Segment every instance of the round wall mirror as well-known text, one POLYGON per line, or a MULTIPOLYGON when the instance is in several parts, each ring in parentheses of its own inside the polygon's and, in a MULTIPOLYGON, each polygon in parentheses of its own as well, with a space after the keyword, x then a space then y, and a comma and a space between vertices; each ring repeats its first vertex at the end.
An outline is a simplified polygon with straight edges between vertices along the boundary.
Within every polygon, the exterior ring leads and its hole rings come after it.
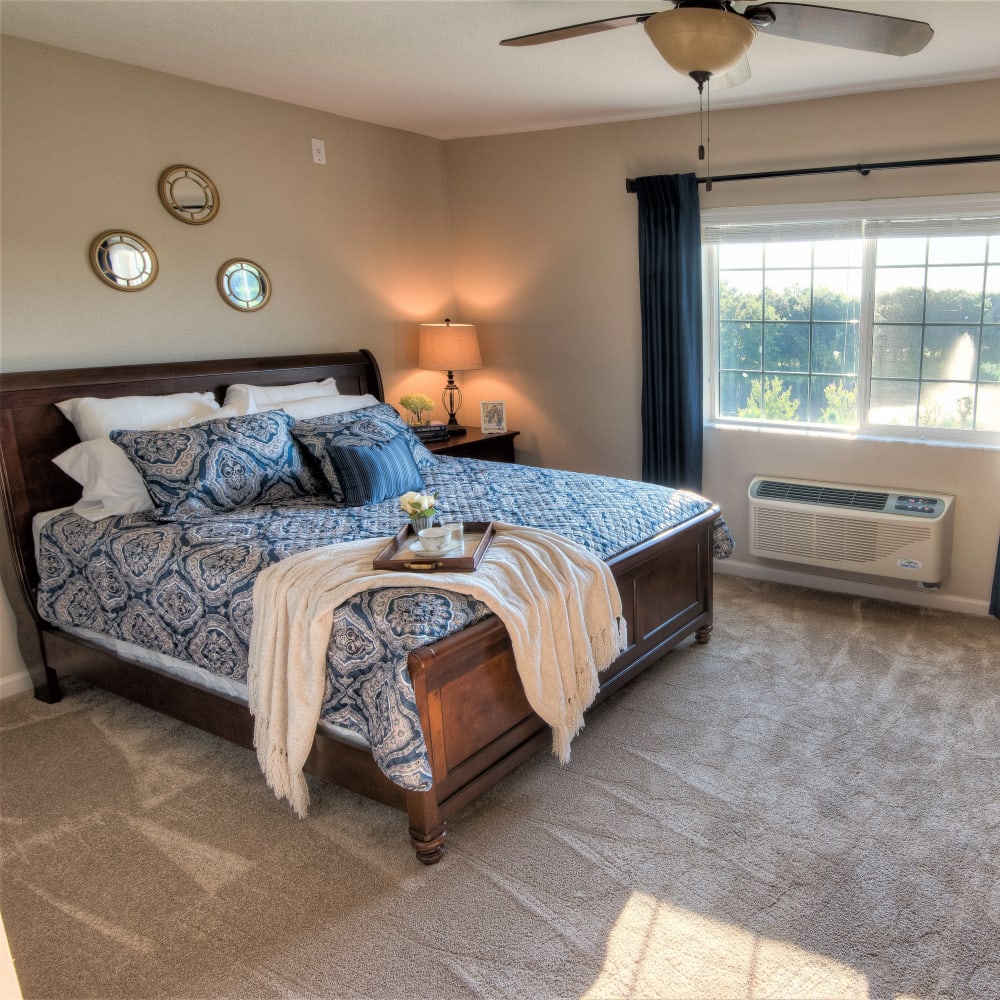
POLYGON ((100 279, 112 287, 122 291, 136 291, 149 286, 156 278, 158 271, 158 262, 152 247, 144 240, 135 234, 124 231, 108 231, 97 236, 91 245, 90 252, 91 265, 100 279))
POLYGON ((175 165, 168 168, 161 173, 158 184, 158 191, 161 202, 170 213, 183 222, 194 225, 207 223, 217 214, 220 202, 218 191, 209 177, 195 168, 185 165, 175 165))
POLYGON ((239 311, 247 312, 260 309, 268 302, 271 292, 271 283, 265 271, 258 265, 246 259, 234 259, 228 261, 221 266, 218 273, 218 286, 220 294, 226 303, 239 311))

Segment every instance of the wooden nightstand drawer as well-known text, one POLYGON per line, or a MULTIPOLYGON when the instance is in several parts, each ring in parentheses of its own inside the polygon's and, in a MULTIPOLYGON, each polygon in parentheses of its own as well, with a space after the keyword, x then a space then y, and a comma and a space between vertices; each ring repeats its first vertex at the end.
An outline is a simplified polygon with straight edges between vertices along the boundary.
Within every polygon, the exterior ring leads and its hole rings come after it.
POLYGON ((515 462, 514 439, 519 434, 518 430, 492 434, 483 434, 479 428, 469 427, 466 434, 462 436, 451 437, 447 441, 425 442, 426 447, 434 453, 452 456, 511 463, 515 462))

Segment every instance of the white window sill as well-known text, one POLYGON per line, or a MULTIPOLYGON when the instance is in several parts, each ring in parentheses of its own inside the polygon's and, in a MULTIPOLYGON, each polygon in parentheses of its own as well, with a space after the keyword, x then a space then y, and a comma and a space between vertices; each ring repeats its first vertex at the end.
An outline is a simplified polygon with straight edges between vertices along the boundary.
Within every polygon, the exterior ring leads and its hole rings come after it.
POLYGON ((935 437, 897 436, 867 432, 837 431, 823 429, 815 426, 783 426, 776 424, 759 424, 720 420, 706 420, 703 427, 718 430, 781 436, 795 436, 834 441, 857 443, 864 442, 925 446, 992 452, 1000 452, 1000 443, 963 440, 949 440, 935 437))

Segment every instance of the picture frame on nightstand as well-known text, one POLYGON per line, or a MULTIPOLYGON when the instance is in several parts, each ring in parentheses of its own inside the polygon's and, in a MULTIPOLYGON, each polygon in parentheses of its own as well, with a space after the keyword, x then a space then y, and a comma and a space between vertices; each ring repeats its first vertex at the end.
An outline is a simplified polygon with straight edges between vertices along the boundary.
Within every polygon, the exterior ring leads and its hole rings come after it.
POLYGON ((481 431, 485 434, 505 433, 507 431, 505 402, 501 400, 481 401, 481 431))

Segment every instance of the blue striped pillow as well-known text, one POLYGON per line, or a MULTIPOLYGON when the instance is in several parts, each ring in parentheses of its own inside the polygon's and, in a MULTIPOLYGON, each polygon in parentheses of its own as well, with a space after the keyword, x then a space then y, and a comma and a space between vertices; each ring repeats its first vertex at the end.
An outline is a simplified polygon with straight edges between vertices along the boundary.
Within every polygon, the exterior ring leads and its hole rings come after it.
POLYGON ((290 432, 304 449, 315 459, 334 501, 340 503, 345 502, 337 473, 333 467, 330 452, 333 447, 359 447, 385 443, 398 436, 407 444, 418 469, 437 463, 437 459, 416 437, 389 404, 380 404, 355 411, 330 415, 296 422, 290 432))
POLYGON ((405 437, 401 433, 385 441, 375 441, 362 445, 330 445, 326 450, 344 495, 344 502, 350 506, 362 506, 397 497, 409 491, 424 491, 425 484, 405 437))

